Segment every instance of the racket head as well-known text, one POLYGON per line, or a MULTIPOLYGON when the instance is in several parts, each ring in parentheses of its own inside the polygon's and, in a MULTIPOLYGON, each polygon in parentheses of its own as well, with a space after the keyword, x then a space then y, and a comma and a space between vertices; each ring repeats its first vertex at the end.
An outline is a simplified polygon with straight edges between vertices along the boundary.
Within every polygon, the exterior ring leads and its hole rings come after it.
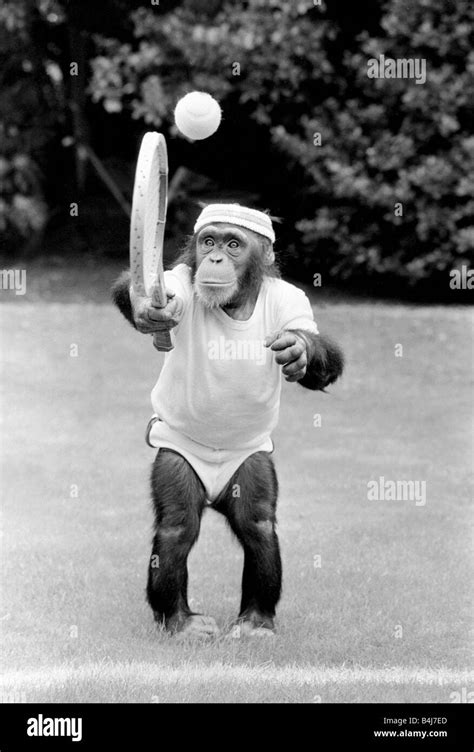
POLYGON ((137 162, 134 185, 130 229, 130 264, 133 287, 137 294, 149 296, 154 286, 164 289, 163 270, 163 245, 167 206, 168 174, 168 162, 166 140, 162 134, 155 132, 148 132, 143 137, 137 162))

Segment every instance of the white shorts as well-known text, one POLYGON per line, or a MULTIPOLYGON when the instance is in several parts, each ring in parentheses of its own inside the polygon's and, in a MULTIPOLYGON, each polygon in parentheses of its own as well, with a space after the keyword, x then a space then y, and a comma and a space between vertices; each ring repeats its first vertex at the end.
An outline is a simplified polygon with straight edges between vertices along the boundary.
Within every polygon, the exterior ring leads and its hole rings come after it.
POLYGON ((209 504, 213 502, 226 485, 240 465, 251 455, 259 451, 273 452, 273 442, 269 436, 259 447, 245 450, 236 450, 216 449, 200 444, 172 429, 154 414, 149 423, 147 429, 146 441, 153 449, 168 448, 174 450, 185 458, 193 468, 203 484, 207 495, 207 500, 209 504))

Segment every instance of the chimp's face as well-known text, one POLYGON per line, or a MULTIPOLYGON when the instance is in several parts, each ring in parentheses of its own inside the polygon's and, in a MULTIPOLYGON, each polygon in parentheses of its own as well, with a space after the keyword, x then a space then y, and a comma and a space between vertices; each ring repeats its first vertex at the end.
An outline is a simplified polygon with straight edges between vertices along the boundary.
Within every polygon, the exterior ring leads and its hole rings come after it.
POLYGON ((257 282, 259 288, 263 274, 265 238, 247 229, 224 223, 211 223, 200 229, 195 238, 196 267, 195 286, 199 299, 208 307, 225 306, 247 289, 250 281, 252 289, 257 282))

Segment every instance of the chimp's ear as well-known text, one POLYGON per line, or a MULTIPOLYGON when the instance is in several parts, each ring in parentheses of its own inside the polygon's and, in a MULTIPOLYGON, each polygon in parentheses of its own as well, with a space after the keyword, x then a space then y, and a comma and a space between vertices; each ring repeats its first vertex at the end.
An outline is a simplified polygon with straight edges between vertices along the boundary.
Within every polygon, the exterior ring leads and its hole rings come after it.
POLYGON ((265 265, 270 266, 275 262, 275 254, 273 249, 273 245, 270 240, 266 239, 262 242, 263 256, 263 261, 265 265))

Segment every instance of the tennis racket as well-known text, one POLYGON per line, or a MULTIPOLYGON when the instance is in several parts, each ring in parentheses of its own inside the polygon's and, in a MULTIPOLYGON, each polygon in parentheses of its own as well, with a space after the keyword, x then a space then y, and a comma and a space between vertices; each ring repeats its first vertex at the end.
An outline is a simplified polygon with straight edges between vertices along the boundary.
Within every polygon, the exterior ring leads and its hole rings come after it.
MULTIPOLYGON (((168 176, 168 163, 166 141, 162 134, 155 132, 147 132, 143 137, 137 162, 134 185, 130 229, 130 260, 132 283, 135 294, 142 296, 151 296, 154 304, 158 307, 164 307, 167 303, 163 267, 163 248, 167 206, 168 176)), ((156 332, 153 336, 154 346, 161 351, 173 350, 170 331, 156 332)))

